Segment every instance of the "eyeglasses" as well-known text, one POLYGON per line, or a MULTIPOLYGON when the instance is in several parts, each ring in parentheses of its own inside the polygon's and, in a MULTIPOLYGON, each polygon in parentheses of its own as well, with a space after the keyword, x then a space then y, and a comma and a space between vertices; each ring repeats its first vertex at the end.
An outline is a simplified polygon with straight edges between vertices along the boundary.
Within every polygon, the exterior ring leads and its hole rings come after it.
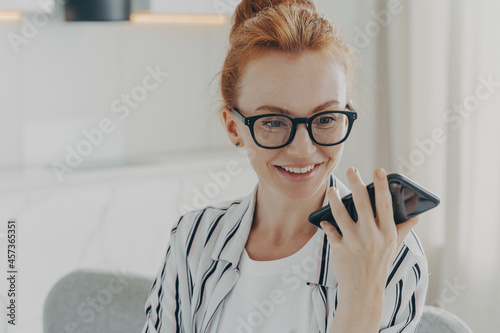
POLYGON ((285 146, 292 142, 296 132, 296 126, 301 123, 307 124, 308 133, 312 141, 317 144, 323 146, 330 146, 337 145, 345 141, 349 135, 354 122, 357 118, 357 113, 349 103, 345 107, 351 111, 341 111, 337 110, 320 112, 309 118, 293 118, 287 115, 281 114, 266 114, 248 117, 244 117, 236 108, 230 108, 231 112, 246 125, 248 126, 255 142, 260 147, 270 149, 277 149, 285 146))

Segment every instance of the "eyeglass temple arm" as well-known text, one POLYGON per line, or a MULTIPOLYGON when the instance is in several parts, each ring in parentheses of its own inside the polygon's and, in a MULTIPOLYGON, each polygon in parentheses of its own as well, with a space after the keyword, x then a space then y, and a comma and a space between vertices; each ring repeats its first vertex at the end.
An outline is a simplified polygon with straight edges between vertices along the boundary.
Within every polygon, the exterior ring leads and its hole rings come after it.
POLYGON ((352 105, 352 103, 350 100, 346 105, 347 108, 351 111, 357 112, 356 111, 352 105))
POLYGON ((245 117, 238 112, 235 108, 230 108, 230 110, 241 122, 245 123, 245 117))

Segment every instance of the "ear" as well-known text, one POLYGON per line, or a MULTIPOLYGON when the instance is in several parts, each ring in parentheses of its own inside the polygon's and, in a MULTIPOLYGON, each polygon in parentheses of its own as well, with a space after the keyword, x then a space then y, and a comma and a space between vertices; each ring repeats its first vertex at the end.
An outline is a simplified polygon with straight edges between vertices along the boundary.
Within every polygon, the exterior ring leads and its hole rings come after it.
POLYGON ((240 133, 239 135, 237 123, 239 121, 226 106, 224 106, 222 112, 222 117, 225 129, 226 129, 228 136, 234 146, 236 142, 240 142, 238 147, 242 147, 244 146, 244 142, 243 138, 240 133))

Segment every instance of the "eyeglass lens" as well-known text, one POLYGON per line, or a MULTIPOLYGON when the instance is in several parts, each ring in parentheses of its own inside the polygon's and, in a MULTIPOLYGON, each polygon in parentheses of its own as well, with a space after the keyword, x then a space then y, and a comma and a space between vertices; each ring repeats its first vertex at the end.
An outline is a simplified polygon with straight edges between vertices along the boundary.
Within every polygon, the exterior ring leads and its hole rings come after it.
MULTIPOLYGON (((277 147, 286 143, 289 139, 293 124, 290 119, 282 116, 270 116, 257 119, 253 127, 255 138, 259 144, 268 147, 277 147)), ((312 133, 315 140, 321 144, 334 144, 343 140, 346 135, 348 127, 348 120, 345 114, 332 112, 321 115, 313 119, 311 126, 312 133)))

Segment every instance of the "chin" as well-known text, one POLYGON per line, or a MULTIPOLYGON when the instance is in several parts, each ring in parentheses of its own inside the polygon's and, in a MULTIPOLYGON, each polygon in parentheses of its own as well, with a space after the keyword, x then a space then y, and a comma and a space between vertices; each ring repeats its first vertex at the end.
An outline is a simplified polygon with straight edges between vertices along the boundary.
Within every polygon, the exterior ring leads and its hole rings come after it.
POLYGON ((282 196, 294 201, 299 200, 304 200, 312 197, 324 188, 325 181, 322 177, 322 180, 319 184, 316 179, 308 182, 292 183, 285 184, 281 183, 275 185, 274 189, 279 192, 282 196))

